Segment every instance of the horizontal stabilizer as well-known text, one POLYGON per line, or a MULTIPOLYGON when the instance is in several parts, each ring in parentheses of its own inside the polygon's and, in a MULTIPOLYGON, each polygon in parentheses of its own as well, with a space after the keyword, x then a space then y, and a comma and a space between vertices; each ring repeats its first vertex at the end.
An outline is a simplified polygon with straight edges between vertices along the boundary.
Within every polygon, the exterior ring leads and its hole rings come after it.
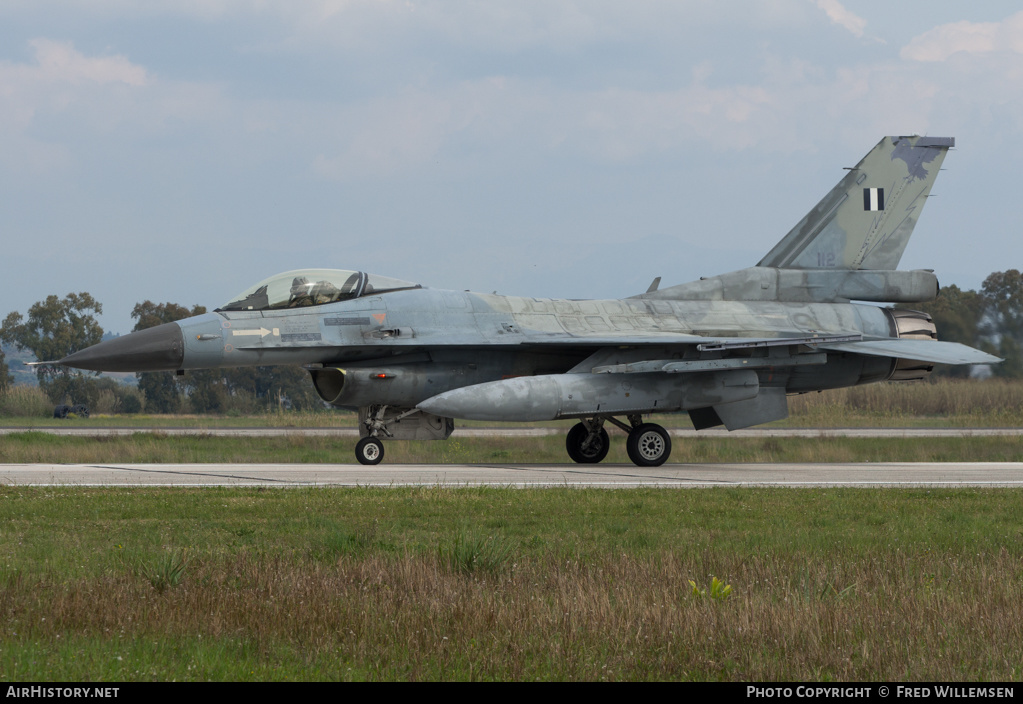
POLYGON ((943 341, 904 339, 888 339, 841 343, 820 344, 821 349, 873 356, 890 357, 944 364, 990 364, 1003 361, 997 357, 959 343, 943 341))

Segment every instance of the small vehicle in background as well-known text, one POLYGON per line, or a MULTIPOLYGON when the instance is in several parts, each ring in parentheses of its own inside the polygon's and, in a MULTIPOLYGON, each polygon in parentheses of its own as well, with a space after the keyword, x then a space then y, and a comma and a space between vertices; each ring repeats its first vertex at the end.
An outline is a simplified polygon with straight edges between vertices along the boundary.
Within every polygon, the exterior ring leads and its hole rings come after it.
POLYGON ((62 404, 54 407, 53 417, 62 419, 67 418, 71 415, 84 418, 89 416, 89 412, 87 406, 83 404, 69 405, 62 404))

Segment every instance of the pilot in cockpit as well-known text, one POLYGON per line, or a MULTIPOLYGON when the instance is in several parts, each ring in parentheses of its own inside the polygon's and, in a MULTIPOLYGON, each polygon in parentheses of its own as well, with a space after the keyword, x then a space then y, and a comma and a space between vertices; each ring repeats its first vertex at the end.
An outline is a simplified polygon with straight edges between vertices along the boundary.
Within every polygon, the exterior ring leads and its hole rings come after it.
POLYGON ((294 277, 291 287, 291 292, 288 304, 289 308, 317 305, 333 302, 337 299, 340 292, 338 288, 328 281, 322 280, 312 284, 305 276, 294 277))

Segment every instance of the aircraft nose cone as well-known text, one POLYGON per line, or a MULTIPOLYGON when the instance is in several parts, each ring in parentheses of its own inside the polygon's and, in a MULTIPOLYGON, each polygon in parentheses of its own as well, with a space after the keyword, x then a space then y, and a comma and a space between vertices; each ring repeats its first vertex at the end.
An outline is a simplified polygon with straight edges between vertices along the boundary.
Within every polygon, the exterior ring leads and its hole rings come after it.
POLYGON ((169 371, 181 368, 184 352, 184 342, 180 326, 176 323, 168 323, 103 342, 67 356, 58 362, 62 365, 86 370, 115 372, 138 371, 169 371))

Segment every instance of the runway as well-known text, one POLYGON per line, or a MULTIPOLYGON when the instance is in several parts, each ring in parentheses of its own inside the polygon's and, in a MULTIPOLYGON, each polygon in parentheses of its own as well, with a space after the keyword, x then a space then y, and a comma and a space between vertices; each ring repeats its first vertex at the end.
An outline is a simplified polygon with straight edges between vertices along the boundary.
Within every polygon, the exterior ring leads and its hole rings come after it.
POLYGON ((0 486, 116 487, 412 487, 568 487, 631 488, 784 487, 1023 487, 1023 463, 1007 462, 983 463, 890 463, 782 464, 668 464, 654 469, 622 464, 577 465, 571 463, 551 465, 380 465, 376 466, 309 464, 98 464, 94 465, 32 464, 0 464, 0 486))

